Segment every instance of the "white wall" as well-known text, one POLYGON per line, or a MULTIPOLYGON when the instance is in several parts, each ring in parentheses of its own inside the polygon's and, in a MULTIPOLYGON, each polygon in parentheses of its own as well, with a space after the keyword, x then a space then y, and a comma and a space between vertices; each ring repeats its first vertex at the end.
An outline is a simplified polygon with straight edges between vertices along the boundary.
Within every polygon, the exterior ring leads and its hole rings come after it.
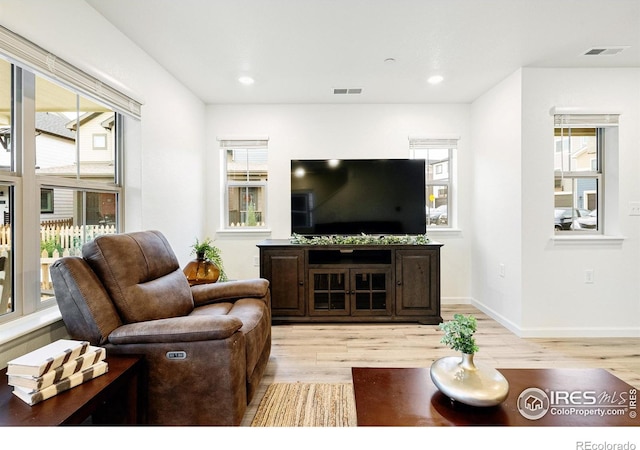
POLYGON ((629 202, 640 200, 639 164, 640 72, 636 69, 525 69, 518 71, 475 101, 472 106, 473 162, 473 201, 472 294, 474 303, 521 336, 640 336, 640 282, 638 271, 640 264, 640 217, 629 216, 629 202), (619 240, 564 241, 553 237, 553 118, 550 112, 554 107, 576 108, 593 112, 619 112, 620 118, 618 158, 607 159, 605 233, 624 238, 619 240), (594 284, 585 284, 586 269, 594 270, 594 284), (498 264, 505 264, 505 277, 498 276, 498 264))
POLYGON ((204 146, 204 123, 205 111, 203 103, 82 0, 69 0, 57 2, 37 0, 0 0, 0 24, 76 66, 142 102, 142 123, 128 120, 126 132, 129 145, 125 154, 125 175, 127 183, 125 231, 145 229, 157 229, 165 233, 182 263, 186 264, 194 238, 203 234, 204 168, 201 163, 204 146))
POLYGON ((472 240, 472 293, 474 304, 491 315, 513 331, 517 331, 521 325, 522 277, 522 260, 521 243, 522 239, 521 168, 521 71, 518 71, 486 93, 472 104, 472 146, 471 153, 473 178, 473 186, 471 190, 472 240), (500 266, 504 266, 504 277, 500 272, 500 266))
POLYGON ((547 335, 640 336, 640 281, 638 270, 640 266, 640 217, 629 215, 629 201, 640 201, 640 92, 640 69, 524 69, 522 87, 522 196, 523 212, 522 243, 523 263, 522 334, 529 336, 547 335), (568 243, 554 240, 551 221, 553 208, 553 153, 552 118, 550 111, 554 107, 577 108, 594 112, 620 112, 618 161, 607 159, 608 165, 605 169, 605 234, 624 237, 621 242, 604 242, 568 243), (594 284, 585 284, 585 272, 588 268, 594 270, 594 284))
POLYGON ((226 268, 231 278, 245 278, 259 275, 259 268, 253 265, 253 258, 258 255, 257 242, 267 238, 290 238, 290 160, 301 158, 405 158, 409 156, 408 139, 409 135, 434 136, 459 136, 459 142, 456 190, 452 194, 458 205, 459 216, 455 218, 458 232, 428 233, 432 239, 444 243, 442 250, 442 300, 469 301, 470 262, 469 223, 469 187, 470 169, 468 156, 470 151, 469 118, 469 105, 335 105, 215 105, 207 107, 207 169, 212 179, 219 172, 220 152, 216 138, 232 136, 241 137, 269 136, 269 175, 268 200, 270 233, 253 234, 236 232, 228 234, 219 232, 221 195, 219 182, 207 183, 207 234, 215 237, 215 243, 222 251, 226 268))

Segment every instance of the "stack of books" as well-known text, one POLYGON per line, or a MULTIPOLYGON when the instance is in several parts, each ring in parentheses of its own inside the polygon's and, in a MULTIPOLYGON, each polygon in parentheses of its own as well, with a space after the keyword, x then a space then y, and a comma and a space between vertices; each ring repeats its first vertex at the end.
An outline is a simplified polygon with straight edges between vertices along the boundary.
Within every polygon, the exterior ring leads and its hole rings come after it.
POLYGON ((108 365, 106 361, 106 350, 101 347, 92 347, 88 342, 82 341, 61 339, 8 362, 7 368, 8 384, 14 387, 13 393, 28 404, 33 405, 99 376, 108 371, 108 365))

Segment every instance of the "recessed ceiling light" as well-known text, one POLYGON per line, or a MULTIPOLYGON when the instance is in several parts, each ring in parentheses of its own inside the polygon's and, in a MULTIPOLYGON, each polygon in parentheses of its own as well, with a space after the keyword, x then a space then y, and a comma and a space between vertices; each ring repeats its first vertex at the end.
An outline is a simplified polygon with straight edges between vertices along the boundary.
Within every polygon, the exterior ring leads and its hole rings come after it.
POLYGON ((238 80, 241 84, 248 85, 250 85, 254 83, 254 79, 248 76, 241 76, 238 80))
POLYGON ((392 64, 396 62, 395 58, 393 58, 389 57, 391 58, 387 58, 383 61, 388 64, 392 64))
POLYGON ((443 76, 439 75, 436 75, 429 77, 427 81, 431 84, 438 84, 444 80, 443 76))

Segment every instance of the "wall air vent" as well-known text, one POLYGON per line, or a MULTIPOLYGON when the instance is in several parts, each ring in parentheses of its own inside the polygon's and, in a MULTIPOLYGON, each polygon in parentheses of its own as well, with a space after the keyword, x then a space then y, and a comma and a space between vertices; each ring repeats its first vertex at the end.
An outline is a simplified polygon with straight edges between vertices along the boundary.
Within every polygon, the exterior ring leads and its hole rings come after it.
POLYGON ((601 47, 594 47, 588 50, 584 54, 584 56, 590 56, 611 55, 615 55, 621 52, 630 46, 625 46, 607 47, 603 46, 601 47))
POLYGON ((334 87, 333 92, 335 95, 356 94, 361 94, 362 92, 362 88, 335 88, 334 87))

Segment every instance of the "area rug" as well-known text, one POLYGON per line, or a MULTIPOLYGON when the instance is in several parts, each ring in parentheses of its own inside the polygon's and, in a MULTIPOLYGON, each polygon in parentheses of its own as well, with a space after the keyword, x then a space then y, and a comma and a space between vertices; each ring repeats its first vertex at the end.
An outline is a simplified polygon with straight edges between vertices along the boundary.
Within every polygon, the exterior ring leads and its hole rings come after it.
POLYGON ((352 384, 273 383, 269 386, 259 405, 255 416, 251 424, 252 427, 341 427, 356 426, 355 402, 352 384))

